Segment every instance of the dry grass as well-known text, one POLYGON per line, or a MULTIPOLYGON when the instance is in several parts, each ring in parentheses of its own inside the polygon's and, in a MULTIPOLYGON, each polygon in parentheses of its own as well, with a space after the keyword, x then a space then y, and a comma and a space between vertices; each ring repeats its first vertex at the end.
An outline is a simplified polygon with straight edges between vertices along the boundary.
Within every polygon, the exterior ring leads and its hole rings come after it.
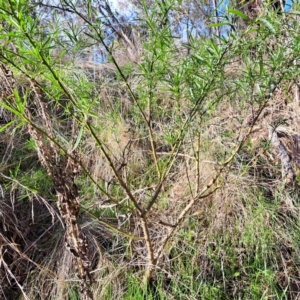
MULTIPOLYGON (((264 288, 269 299, 276 289, 282 291, 287 288, 286 299, 296 299, 299 295, 299 239, 296 235, 299 231, 298 173, 295 169, 295 179, 292 185, 287 186, 281 172, 281 162, 268 142, 269 127, 283 126, 289 134, 280 137, 289 150, 289 155, 297 154, 294 138, 299 130, 299 108, 285 83, 287 90, 276 90, 269 104, 262 113, 255 127, 229 169, 220 178, 226 179, 224 184, 212 195, 197 201, 162 253, 150 283, 155 287, 160 279, 169 299, 176 299, 171 288, 172 282, 181 282, 186 285, 184 290, 199 295, 204 293, 201 286, 213 284, 233 299, 238 296, 244 299, 255 284, 260 288, 264 288), (195 266, 194 273, 184 275, 193 277, 199 286, 194 290, 183 280, 183 272, 195 266)), ((25 299, 66 299, 72 293, 78 294, 79 281, 75 278, 75 270, 70 254, 63 245, 64 228, 55 208, 55 196, 44 199, 37 195, 24 196, 24 190, 18 185, 12 186, 1 176, 0 245, 1 249, 0 294, 3 299, 17 298, 21 289, 25 299)), ((201 131, 197 125, 189 127, 188 138, 183 142, 172 170, 165 181, 158 199, 147 218, 150 235, 155 252, 161 245, 162 241, 172 227, 178 216, 200 189, 206 186, 217 173, 221 162, 225 160, 244 136, 247 129, 253 120, 253 105, 241 107, 237 99, 220 104, 208 121, 201 120, 201 131), (199 132, 200 131, 200 152, 198 158, 199 132)), ((80 178, 82 212, 79 222, 89 242, 93 268, 92 272, 96 280, 93 289, 97 299, 115 298, 121 300, 128 291, 128 279, 131 275, 136 278, 140 278, 146 263, 146 246, 143 241, 131 239, 99 223, 98 219, 133 236, 143 236, 139 218, 131 210, 117 207, 82 174, 80 178)), ((96 112, 100 119, 92 119, 99 138, 107 150, 114 164, 138 201, 145 205, 154 194, 157 182, 152 162, 151 149, 147 133, 139 127, 133 127, 132 119, 128 115, 132 110, 132 104, 121 92, 117 108, 110 114, 116 95, 108 89, 102 95, 101 106, 96 112)), ((93 139, 87 133, 82 140, 82 162, 97 183, 122 203, 129 205, 128 197, 118 186, 116 179, 109 165, 93 139)), ((170 156, 170 149, 162 138, 171 125, 162 117, 157 117, 157 123, 154 129, 159 162, 170 156)), ((2 167, 8 172, 12 139, 7 130, 1 137, 2 143, 1 151, 6 164, 2 167)), ((167 109, 173 102, 162 93, 161 105, 167 109)), ((294 166, 298 166, 297 156, 291 156, 294 166)), ((2 109, 2 120, 8 116, 2 109)), ((24 139, 20 138, 20 144, 25 143, 24 139)))

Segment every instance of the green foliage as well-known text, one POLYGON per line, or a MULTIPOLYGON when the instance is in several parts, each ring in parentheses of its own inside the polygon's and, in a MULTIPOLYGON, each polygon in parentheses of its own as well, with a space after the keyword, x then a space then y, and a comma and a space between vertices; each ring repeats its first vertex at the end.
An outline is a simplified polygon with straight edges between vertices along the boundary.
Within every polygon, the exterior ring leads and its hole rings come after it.
MULTIPOLYGON (((98 13, 91 0, 81 7, 69 1, 62 2, 70 17, 70 21, 53 12, 51 21, 42 20, 42 15, 32 16, 37 6, 30 1, 0 1, 1 32, 0 37, 0 60, 6 68, 13 71, 16 85, 12 90, 3 88, 0 101, 1 110, 13 117, 0 127, 0 133, 9 135, 11 128, 18 134, 20 149, 32 153, 41 161, 41 149, 57 148, 62 156, 46 157, 53 166, 61 159, 69 159, 79 165, 81 170, 76 182, 80 190, 81 215, 78 221, 86 222, 93 254, 93 268, 100 261, 112 270, 124 267, 128 272, 115 271, 111 278, 99 267, 98 287, 103 287, 102 298, 110 299, 122 292, 122 299, 186 299, 186 296, 199 299, 284 299, 287 288, 279 280, 283 272, 279 255, 273 255, 280 243, 290 241, 294 250, 299 253, 299 222, 298 204, 290 203, 284 214, 288 221, 282 221, 282 201, 288 201, 290 193, 279 189, 285 185, 271 183, 272 201, 266 200, 258 178, 266 185, 278 175, 278 169, 266 170, 269 166, 260 166, 268 160, 262 153, 270 153, 270 141, 261 138, 258 149, 250 136, 273 103, 275 108, 277 91, 299 79, 298 55, 300 50, 299 21, 292 15, 279 16, 273 11, 269 10, 253 19, 237 9, 228 9, 225 22, 210 26, 235 25, 232 20, 238 17, 249 23, 248 27, 241 31, 228 31, 226 37, 219 38, 210 36, 198 38, 188 31, 188 44, 179 40, 169 13, 179 9, 177 1, 154 1, 150 10, 142 0, 143 11, 136 25, 146 29, 146 34, 139 37, 140 53, 136 60, 123 62, 117 54, 124 39, 124 30, 105 30, 106 22, 98 17, 98 13), (83 60, 84 52, 93 53, 99 44, 110 60, 107 64, 99 66, 92 61, 93 71, 83 60), (114 234, 110 249, 102 249, 101 238, 89 224, 104 223, 114 234), (208 212, 207 216, 191 215, 196 205, 208 212), (43 138, 39 139, 30 132, 30 128, 35 128, 43 138), (121 40, 112 42, 109 35, 112 31, 121 40), (238 194, 235 190, 242 180, 251 183, 242 185, 238 194), (147 286, 141 284, 141 271, 145 275, 147 286), (224 203, 218 205, 214 202, 223 197, 224 203), (237 184, 230 190, 232 181, 237 184), (115 291, 114 284, 121 289, 115 291)), ((52 204, 54 186, 50 177, 39 163, 25 164, 23 153, 15 152, 4 166, 3 180, 7 191, 18 190, 18 201, 40 195, 52 204)), ((77 286, 69 284, 69 299, 80 299, 80 293, 77 286)), ((58 262, 51 273, 60 272, 58 262)), ((134 44, 127 35, 132 53, 134 44)), ((9 149, 9 143, 3 137, 3 144, 9 149)), ((294 275, 299 265, 299 260, 295 262, 294 275)), ((276 128, 289 122, 285 119, 276 128)), ((269 119, 261 127, 268 127, 269 119)), ((4 157, 8 151, 1 148, 4 157)))

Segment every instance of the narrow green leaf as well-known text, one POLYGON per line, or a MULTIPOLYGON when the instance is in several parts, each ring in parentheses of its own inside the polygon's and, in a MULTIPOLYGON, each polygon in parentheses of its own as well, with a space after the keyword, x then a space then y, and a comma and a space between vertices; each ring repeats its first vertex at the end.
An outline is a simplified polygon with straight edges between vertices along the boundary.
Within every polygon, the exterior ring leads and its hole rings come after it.
POLYGON ((81 140, 83 132, 84 126, 85 125, 82 125, 79 132, 75 143, 72 149, 73 152, 78 146, 81 140))
POLYGON ((264 73, 264 69, 263 58, 261 54, 259 58, 259 63, 260 75, 264 75, 265 71, 264 73))
POLYGON ((20 113, 24 113, 25 106, 24 108, 24 106, 17 90, 15 89, 13 90, 16 102, 20 113))
POLYGON ((248 21, 250 20, 248 16, 241 12, 241 11, 233 9, 228 9, 228 13, 230 13, 238 16, 247 21, 248 21))
POLYGON ((90 112, 88 112, 88 116, 96 118, 97 118, 100 116, 96 113, 90 112))
POLYGON ((20 116, 20 112, 13 107, 6 104, 7 103, 1 102, 0 101, 0 106, 1 106, 13 113, 15 116, 20 116))
POLYGON ((271 32, 275 34, 276 32, 275 28, 273 26, 269 21, 264 18, 261 19, 257 22, 259 23, 263 23, 271 32))
POLYGON ((292 10, 289 11, 284 13, 290 14, 299 15, 300 15, 300 11, 292 10))
POLYGON ((0 132, 4 131, 5 129, 16 122, 18 120, 13 120, 4 125, 0 127, 0 132))
POLYGON ((220 55, 220 50, 216 44, 215 44, 213 40, 211 40, 211 44, 212 48, 210 49, 213 49, 214 53, 216 54, 219 59, 220 55))
POLYGON ((89 18, 91 18, 91 0, 88 0, 87 3, 88 17, 89 18))

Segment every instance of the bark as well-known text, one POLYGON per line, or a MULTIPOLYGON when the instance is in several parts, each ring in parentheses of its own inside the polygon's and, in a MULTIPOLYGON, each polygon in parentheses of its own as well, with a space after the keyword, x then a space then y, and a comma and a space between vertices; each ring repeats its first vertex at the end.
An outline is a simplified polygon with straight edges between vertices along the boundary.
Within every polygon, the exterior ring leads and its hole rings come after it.
POLYGON ((281 162, 282 166, 282 178, 286 180, 287 184, 292 183, 294 180, 294 175, 292 158, 290 156, 288 150, 284 144, 280 140, 278 136, 278 133, 279 129, 275 128, 276 129, 273 128, 269 129, 269 139, 271 143, 275 150, 276 148, 277 155, 281 162))

